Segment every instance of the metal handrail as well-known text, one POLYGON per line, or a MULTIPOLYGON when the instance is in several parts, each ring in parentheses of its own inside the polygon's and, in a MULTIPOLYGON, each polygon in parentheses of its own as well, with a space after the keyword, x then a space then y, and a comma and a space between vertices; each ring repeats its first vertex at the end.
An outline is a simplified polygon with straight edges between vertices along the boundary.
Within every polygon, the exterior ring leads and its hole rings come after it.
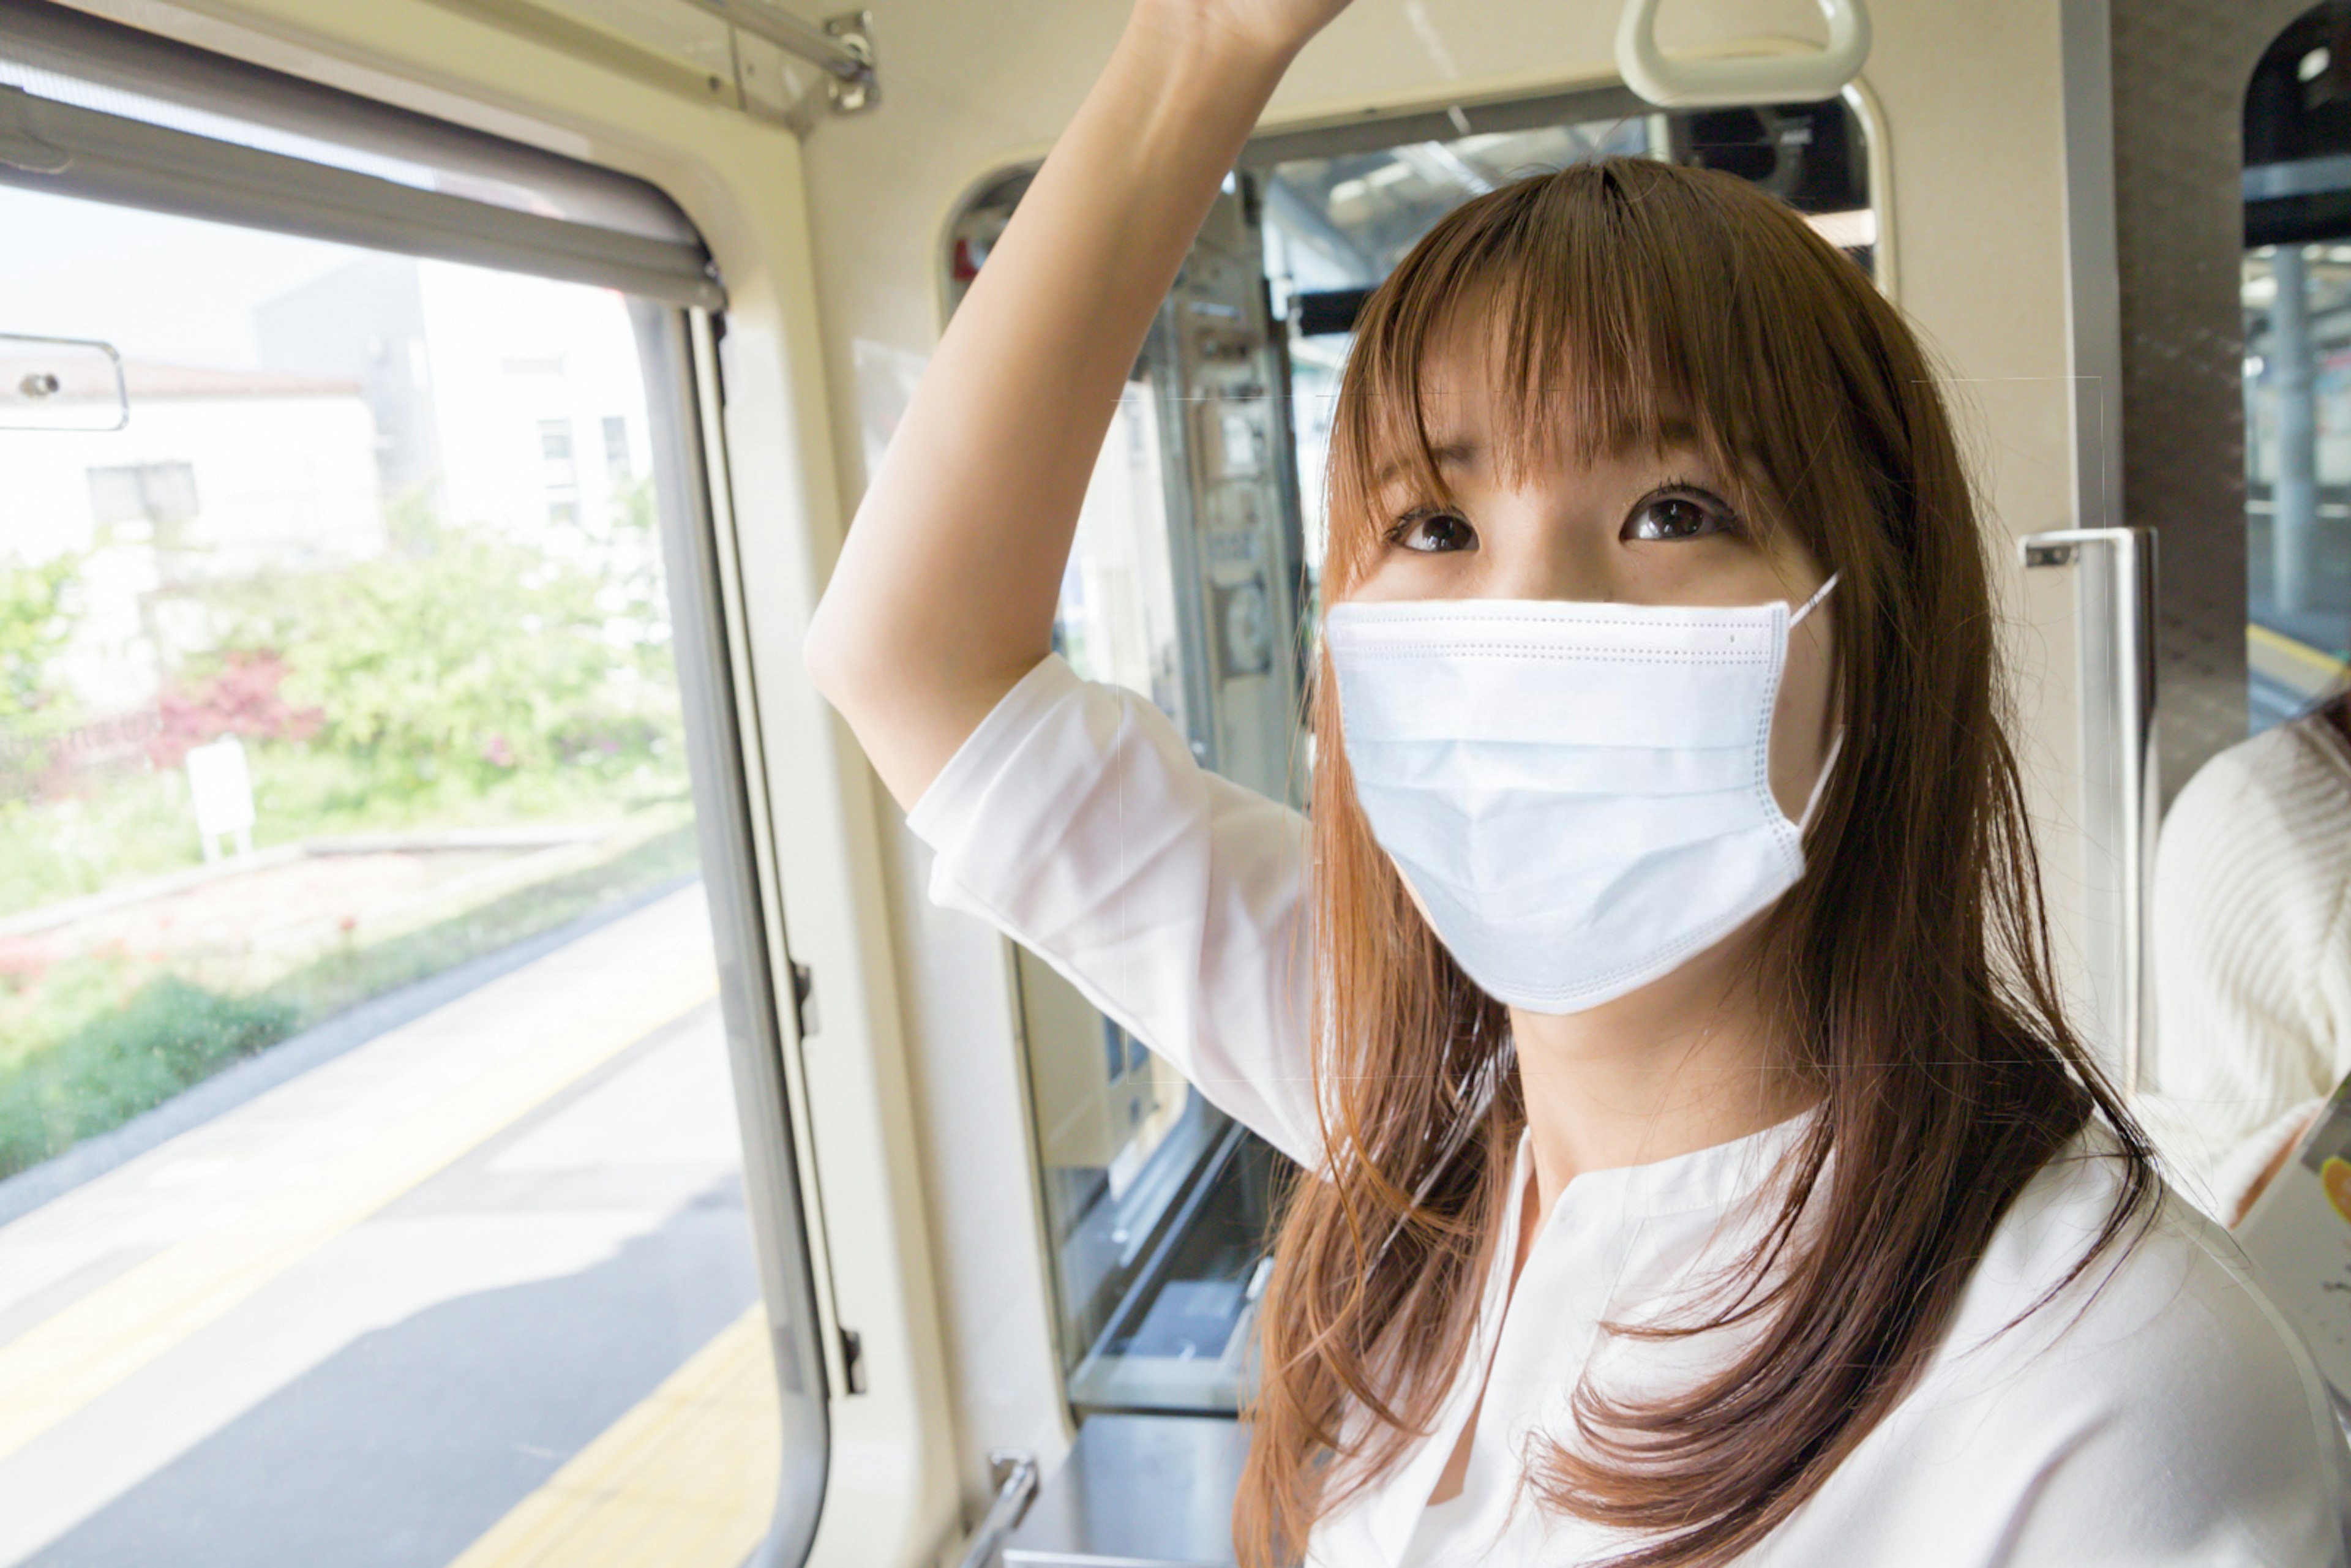
POLYGON ((958 1568, 993 1568, 1010 1531, 1016 1527, 1038 1491, 1040 1474, 1038 1462, 1031 1454, 1000 1451, 989 1455, 991 1467, 998 1481, 998 1490, 989 1509, 972 1535, 958 1568))
POLYGON ((1871 28, 1863 0, 1818 0, 1829 24, 1826 47, 1785 53, 1697 59, 1667 57, 1656 45, 1654 23, 1662 0, 1626 0, 1615 38, 1616 63, 1627 84, 1644 99, 1661 107, 1736 106, 1824 100, 1837 97, 1859 71, 1870 47, 1871 28))
POLYGON ((743 32, 759 37, 822 69, 831 78, 834 106, 846 113, 870 107, 878 86, 869 14, 860 11, 830 18, 820 26, 768 0, 687 0, 694 6, 721 17, 743 32))
POLYGON ((2153 643, 2157 563, 2155 532, 2145 528, 2104 528, 2043 531, 2019 541, 2027 570, 2074 565, 2079 615, 2085 834, 2114 866, 2106 944, 2093 946, 2091 964, 2112 1053, 2126 1096, 2147 1087, 2153 1035, 2148 904, 2158 816, 2156 743, 2156 663, 2153 643), (2105 623, 2103 639, 2093 629, 2102 619, 2105 623))

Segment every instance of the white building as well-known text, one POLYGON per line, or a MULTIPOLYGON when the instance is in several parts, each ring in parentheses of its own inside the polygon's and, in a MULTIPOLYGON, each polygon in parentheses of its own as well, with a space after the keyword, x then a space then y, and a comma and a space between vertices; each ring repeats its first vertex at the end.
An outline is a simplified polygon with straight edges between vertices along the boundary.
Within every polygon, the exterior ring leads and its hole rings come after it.
POLYGON ((653 549, 653 540, 614 540, 611 525, 651 472, 638 355, 622 298, 612 291, 395 256, 366 255, 254 311, 264 369, 201 369, 129 363, 129 424, 115 433, 0 430, 0 561, 33 563, 79 554, 76 638, 61 660, 63 683, 82 706, 103 712, 151 703, 179 657, 214 645, 198 596, 182 591, 269 572, 305 572, 365 561, 393 543, 386 508, 422 503, 446 526, 484 526, 563 553, 653 549))
POLYGON ((372 417, 357 382, 268 371, 184 368, 132 362, 124 367, 130 414, 123 429, 109 432, 0 430, 0 558, 26 565, 78 554, 76 635, 61 660, 63 682, 81 704, 101 711, 150 702, 178 656, 210 643, 193 601, 176 591, 274 570, 313 570, 376 555, 386 544, 372 417))
POLYGON ((578 525, 591 537, 602 537, 617 506, 651 470, 639 365, 623 300, 612 291, 436 261, 368 255, 258 308, 254 314, 265 363, 276 369, 346 377, 364 386, 381 433, 380 464, 389 494, 425 496, 444 523, 490 526, 515 536, 545 540, 549 525, 578 525))
POLYGON ((446 517, 460 524, 487 523, 517 534, 538 538, 549 524, 578 523, 592 536, 603 535, 616 508, 650 469, 640 368, 624 302, 611 291, 436 262, 417 263, 432 366, 446 517))

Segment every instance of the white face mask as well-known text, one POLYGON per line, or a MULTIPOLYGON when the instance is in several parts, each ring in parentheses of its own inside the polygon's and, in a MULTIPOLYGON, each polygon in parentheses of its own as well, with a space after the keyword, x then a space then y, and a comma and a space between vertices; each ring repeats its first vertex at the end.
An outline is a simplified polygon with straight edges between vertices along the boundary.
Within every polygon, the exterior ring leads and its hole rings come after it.
POLYGON ((1670 971, 1771 904, 1802 874, 1802 826, 1781 811, 1768 782, 1771 727, 1792 628, 1831 591, 1834 576, 1792 616, 1786 602, 1729 609, 1528 601, 1341 603, 1327 613, 1324 634, 1338 682, 1345 751, 1370 829, 1424 904, 1437 935, 1471 979, 1499 1002, 1549 1014, 1579 1011, 1627 993, 1670 971))

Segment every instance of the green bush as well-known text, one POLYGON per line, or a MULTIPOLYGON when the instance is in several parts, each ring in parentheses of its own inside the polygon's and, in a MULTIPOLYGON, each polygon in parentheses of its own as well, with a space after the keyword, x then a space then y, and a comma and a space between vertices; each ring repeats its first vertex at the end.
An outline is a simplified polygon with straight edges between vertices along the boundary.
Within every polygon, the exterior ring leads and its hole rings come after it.
POLYGON ((69 594, 82 563, 80 556, 68 554, 31 567, 0 559, 0 718, 36 714, 53 697, 50 665, 70 635, 75 615, 69 594))
POLYGON ((223 996, 167 975, 141 987, 122 1008, 91 1019, 43 1052, 0 1076, 0 1176, 12 1175, 152 1108, 231 1062, 286 1038, 298 1022, 298 1009, 279 999, 223 996))
MULTIPOLYGON (((177 758, 218 733, 245 736, 258 800, 257 845, 329 834, 538 821, 600 822, 650 809, 691 823, 684 734, 650 484, 641 485, 610 521, 527 537, 441 522, 413 496, 391 509, 392 550, 340 570, 281 573, 192 590, 213 647, 183 658, 171 673, 151 775, 90 778, 63 794, 47 783, 37 730, 78 722, 46 683, 68 624, 74 562, 18 570, 0 561, 0 915, 27 910, 194 864, 200 852, 177 758)), ((87 952, 55 960, 33 944, 0 945, 0 1176, 15 1172, 130 1119, 239 1058, 364 998, 494 949, 695 865, 692 827, 683 824, 620 857, 398 938, 329 954, 253 996, 225 996, 183 977, 149 977, 166 956, 87 952)))
POLYGON ((31 1005, 0 1011, 0 1177, 13 1175, 152 1108, 239 1060, 377 996, 498 950, 648 889, 691 875, 700 864, 691 816, 612 858, 527 887, 401 936, 326 954, 254 995, 225 995, 170 974, 145 979, 120 957, 72 960, 50 972, 31 1005))
POLYGON ((563 772, 621 780, 650 762, 682 773, 683 726, 648 495, 631 502, 611 537, 534 539, 413 519, 401 531, 402 548, 342 570, 281 575, 214 591, 211 610, 226 631, 220 653, 191 663, 193 676, 214 679, 241 658, 284 673, 271 697, 305 716, 311 747, 357 763, 371 796, 482 795, 521 775, 563 772))

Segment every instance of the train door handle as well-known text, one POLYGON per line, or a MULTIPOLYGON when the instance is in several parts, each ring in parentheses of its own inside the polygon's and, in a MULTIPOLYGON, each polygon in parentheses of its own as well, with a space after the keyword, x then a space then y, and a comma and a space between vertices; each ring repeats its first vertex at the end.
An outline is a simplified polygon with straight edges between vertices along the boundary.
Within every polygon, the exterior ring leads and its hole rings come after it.
POLYGON ((2103 528, 2039 532, 2019 541, 2025 569, 2074 568, 2078 617, 2079 716, 2084 781, 2081 826, 2091 855, 2092 910, 2103 917, 2104 930, 2093 933, 2087 954, 2108 1060, 2126 1096, 2147 1087, 2155 1030, 2151 995, 2148 904, 2159 801, 2157 789, 2155 621, 2157 556, 2155 530, 2142 528, 2103 528))
POLYGON ((958 1568, 993 1568, 999 1561, 1007 1538, 1020 1521, 1039 1490, 1040 1467, 1032 1454, 997 1449, 988 1455, 991 1476, 998 1489, 986 1515, 969 1538, 958 1568))
POLYGON ((1625 81, 1640 97, 1660 107, 1673 108, 1806 102, 1834 99, 1858 73, 1871 45, 1871 29, 1863 0, 1819 0, 1829 26, 1826 47, 1783 53, 1700 58, 1667 56, 1656 43, 1655 22, 1662 0, 1626 0, 1615 37, 1615 59, 1625 81))

